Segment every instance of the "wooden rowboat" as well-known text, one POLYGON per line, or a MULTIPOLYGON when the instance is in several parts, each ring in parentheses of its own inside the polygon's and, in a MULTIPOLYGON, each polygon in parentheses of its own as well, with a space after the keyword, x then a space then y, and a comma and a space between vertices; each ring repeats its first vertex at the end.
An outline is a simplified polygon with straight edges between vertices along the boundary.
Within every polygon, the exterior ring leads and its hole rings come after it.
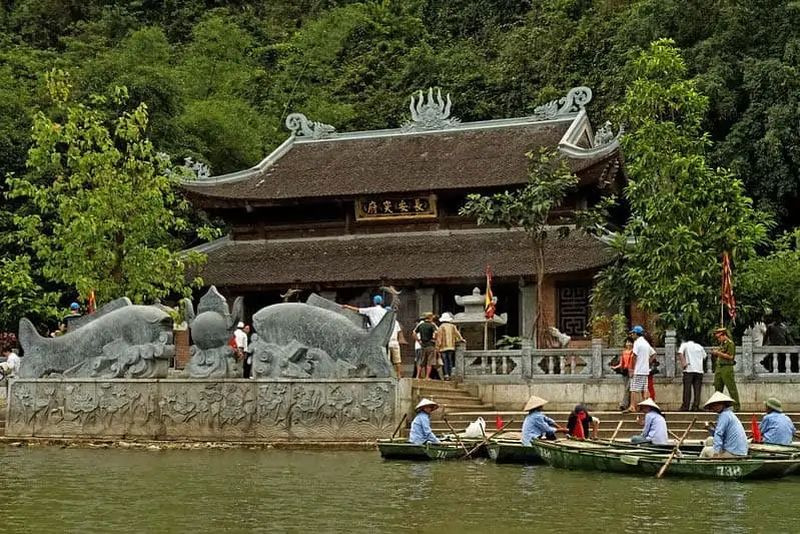
POLYGON ((487 445, 488 452, 488 456, 498 464, 514 464, 531 465, 544 463, 537 451, 534 447, 523 445, 518 440, 494 440, 487 445))
MULTIPOLYGON (((584 442, 551 442, 535 440, 532 445, 544 461, 554 467, 577 470, 589 470, 644 475, 655 475, 667 459, 667 454, 648 453, 644 451, 637 453, 633 452, 630 447, 615 447, 584 442)), ((760 479, 778 478, 792 473, 800 468, 800 458, 777 458, 747 457, 739 459, 702 459, 695 456, 675 457, 667 472, 668 476, 675 476, 733 480, 760 479)))
MULTIPOLYGON (((447 442, 438 444, 427 443, 423 445, 419 445, 413 444, 402 438, 392 439, 382 439, 377 441, 379 451, 382 458, 387 459, 420 461, 441 460, 450 460, 459 459, 465 457, 466 453, 463 447, 451 442, 447 442)), ((465 445, 469 451, 469 446, 466 442, 465 445)))

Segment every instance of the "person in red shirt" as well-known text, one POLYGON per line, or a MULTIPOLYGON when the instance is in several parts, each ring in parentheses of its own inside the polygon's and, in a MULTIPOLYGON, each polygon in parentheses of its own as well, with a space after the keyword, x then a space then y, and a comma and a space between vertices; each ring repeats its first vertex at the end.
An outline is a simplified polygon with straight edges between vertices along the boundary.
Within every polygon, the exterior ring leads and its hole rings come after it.
POLYGON ((634 366, 633 353, 633 343, 629 338, 625 343, 624 349, 619 359, 619 364, 611 366, 611 369, 623 376, 624 382, 624 392, 619 407, 622 412, 628 409, 630 405, 630 377, 633 373, 634 366))

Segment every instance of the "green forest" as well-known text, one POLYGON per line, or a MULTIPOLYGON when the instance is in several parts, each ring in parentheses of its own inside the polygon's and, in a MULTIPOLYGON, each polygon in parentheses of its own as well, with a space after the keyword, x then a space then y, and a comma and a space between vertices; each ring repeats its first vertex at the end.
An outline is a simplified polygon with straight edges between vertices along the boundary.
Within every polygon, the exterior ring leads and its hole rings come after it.
MULTIPOLYGON (((464 121, 525 115, 574 86, 587 85, 595 92, 589 111, 596 124, 609 119, 636 125, 635 90, 644 70, 635 60, 656 40, 668 37, 684 62, 673 72, 656 61, 653 68, 668 77, 676 72, 690 84, 700 113, 682 122, 673 116, 683 112, 679 95, 670 104, 678 138, 701 147, 706 178, 719 169, 744 186, 738 206, 752 205, 770 233, 753 237, 740 263, 742 302, 751 302, 753 315, 763 306, 781 306, 787 316, 800 320, 800 281, 794 267, 800 265, 793 231, 800 218, 800 37, 800 2, 769 0, 482 0, 390 0, 366 2, 311 0, 242 1, 238 0, 6 0, 0 8, 0 188, 6 197, 0 213, 0 289, 5 307, 0 326, 11 326, 22 311, 46 316, 70 290, 91 285, 88 280, 60 279, 52 274, 57 265, 42 266, 42 249, 30 241, 30 231, 43 221, 25 217, 26 203, 47 204, 54 219, 63 207, 31 192, 31 154, 46 162, 42 144, 47 130, 43 115, 87 118, 53 97, 54 84, 47 85, 44 75, 56 69, 68 77, 73 102, 90 102, 97 112, 122 113, 142 130, 125 142, 149 138, 152 167, 157 167, 156 152, 179 164, 187 157, 206 163, 216 175, 252 166, 287 137, 282 120, 294 110, 344 131, 400 126, 405 117, 408 95, 421 88, 439 87, 453 96, 455 113, 464 121), (126 87, 124 98, 114 98, 119 87, 126 87), (146 109, 146 120, 137 122, 136 114, 146 109), (31 128, 40 125, 38 142, 31 128)), ((179 248, 199 243, 201 235, 191 229, 205 221, 177 198, 166 206, 179 214, 167 226, 179 248)), ((657 151, 659 135, 635 135, 629 140, 636 178, 636 151, 646 144, 657 151)), ((628 276, 627 286, 652 283, 628 276)), ((705 322, 686 319, 689 330, 705 322)), ((140 294, 154 296, 146 286, 140 294)))

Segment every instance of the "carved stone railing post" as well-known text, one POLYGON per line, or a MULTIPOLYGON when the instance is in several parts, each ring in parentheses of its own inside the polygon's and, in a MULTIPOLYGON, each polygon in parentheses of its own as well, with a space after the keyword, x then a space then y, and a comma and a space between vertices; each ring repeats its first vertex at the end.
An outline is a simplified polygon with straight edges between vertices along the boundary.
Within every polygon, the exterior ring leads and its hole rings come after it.
POLYGON ((455 363, 454 376, 455 380, 459 381, 463 381, 465 376, 465 358, 466 344, 463 342, 459 342, 456 344, 455 355, 455 363))
POLYGON ((592 354, 592 376, 595 378, 601 378, 603 374, 602 358, 603 346, 603 339, 595 338, 591 340, 592 354))
POLYGON ((523 379, 531 379, 533 372, 532 368, 533 364, 532 360, 533 344, 532 339, 526 337, 522 339, 521 350, 521 371, 523 379))
MULTIPOLYGON (((753 344, 753 339, 748 330, 742 337, 741 353, 741 374, 746 377, 751 377, 755 374, 754 370, 756 367, 754 360, 753 344)), ((738 356, 736 359, 739 360, 738 356)))
POLYGON ((677 342, 676 331, 673 329, 668 329, 665 333, 665 364, 666 368, 665 371, 667 377, 671 378, 676 376, 676 362, 677 342))

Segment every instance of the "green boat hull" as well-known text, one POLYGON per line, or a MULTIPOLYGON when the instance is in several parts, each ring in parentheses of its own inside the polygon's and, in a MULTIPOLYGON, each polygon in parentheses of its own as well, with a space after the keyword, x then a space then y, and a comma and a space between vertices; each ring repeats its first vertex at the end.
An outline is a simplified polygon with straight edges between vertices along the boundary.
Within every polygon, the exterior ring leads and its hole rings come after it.
POLYGON ((386 459, 419 461, 442 460, 452 460, 462 458, 466 456, 465 450, 460 446, 448 443, 440 444, 435 444, 427 443, 423 445, 416 445, 401 439, 395 440, 378 440, 377 445, 382 458, 386 459))
POLYGON ((487 447, 489 458, 499 464, 512 464, 529 465, 542 464, 543 461, 534 447, 523 445, 517 441, 493 441, 487 447))
MULTIPOLYGON (((661 468, 669 455, 633 451, 629 448, 615 448, 599 446, 595 448, 586 448, 565 444, 536 441, 532 445, 544 461, 553 467, 577 470, 586 470, 643 475, 655 475, 661 468)), ((667 476, 673 476, 731 480, 768 479, 781 477, 796 472, 800 466, 800 460, 793 458, 770 458, 750 457, 739 459, 701 459, 694 456, 675 457, 667 470, 667 476)))

